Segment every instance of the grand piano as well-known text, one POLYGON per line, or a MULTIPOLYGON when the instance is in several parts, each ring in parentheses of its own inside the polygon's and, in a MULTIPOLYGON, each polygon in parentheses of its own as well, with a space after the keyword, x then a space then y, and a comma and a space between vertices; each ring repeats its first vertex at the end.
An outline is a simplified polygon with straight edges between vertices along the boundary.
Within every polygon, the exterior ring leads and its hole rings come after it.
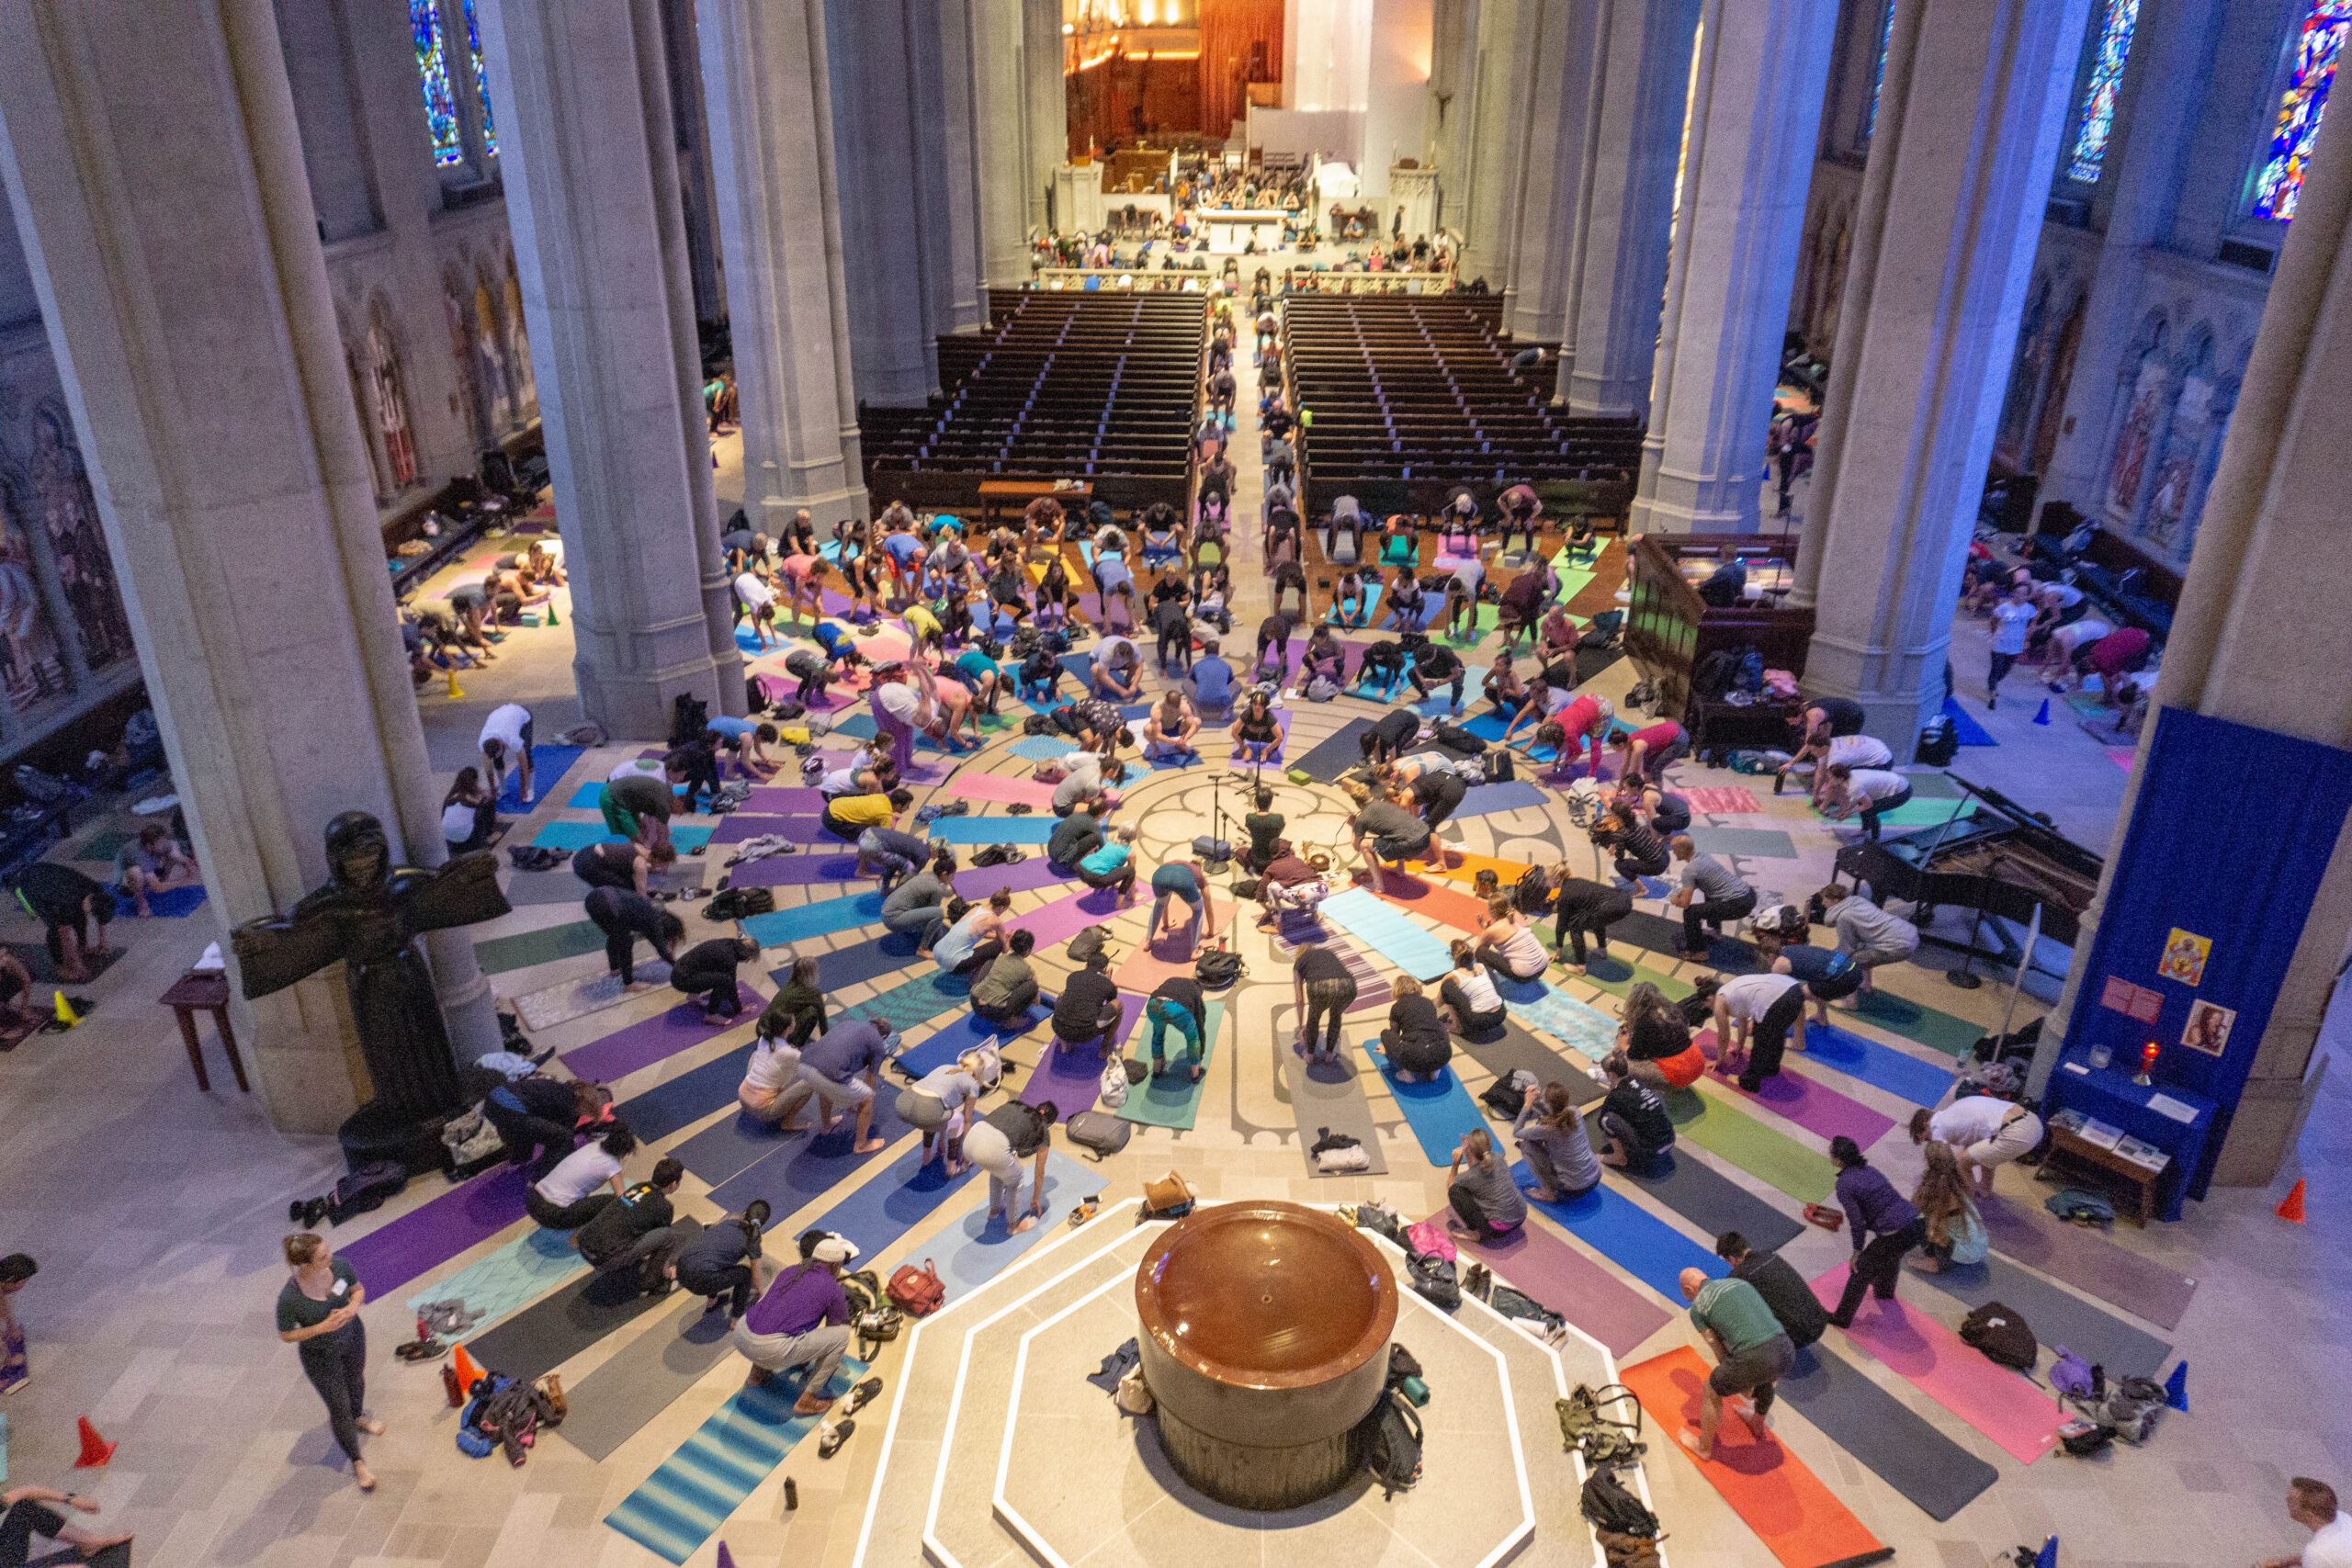
POLYGON ((1897 837, 1847 846, 1837 854, 1836 870, 1850 884, 1866 885, 1875 901, 1903 900, 1914 906, 1912 919, 1926 939, 2004 966, 2015 966, 2026 956, 2019 943, 1998 923, 1988 928, 1981 917, 1988 914, 2025 928, 2038 907, 2041 911, 2041 934, 2070 947, 2078 939, 2081 918, 2099 886, 2103 858, 2056 833, 2046 818, 2031 812, 1997 791, 1947 773, 1978 806, 1973 815, 1897 837), (1966 942, 1929 934, 1928 929, 1939 908, 1962 908, 1977 915, 1966 942), (1988 932, 1998 946, 1978 945, 1988 932))

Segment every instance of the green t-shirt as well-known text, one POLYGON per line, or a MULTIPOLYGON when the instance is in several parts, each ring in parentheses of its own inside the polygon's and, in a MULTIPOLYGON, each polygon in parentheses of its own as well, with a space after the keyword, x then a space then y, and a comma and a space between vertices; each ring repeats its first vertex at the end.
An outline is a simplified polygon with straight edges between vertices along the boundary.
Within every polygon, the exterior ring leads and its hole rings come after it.
MULTIPOLYGON (((323 1299, 311 1299, 290 1277, 282 1290, 276 1306, 278 1331, 284 1333, 317 1326, 332 1313, 348 1303, 354 1290, 360 1282, 355 1269, 340 1256, 330 1258, 332 1280, 328 1295, 323 1299)), ((334 1337, 322 1336, 304 1344, 323 1343, 334 1337)))
POLYGON ((1714 1332, 1730 1354, 1737 1355, 1757 1347, 1785 1332, 1756 1287, 1740 1279, 1716 1279, 1701 1288, 1690 1310, 1690 1318, 1698 1329, 1714 1332))

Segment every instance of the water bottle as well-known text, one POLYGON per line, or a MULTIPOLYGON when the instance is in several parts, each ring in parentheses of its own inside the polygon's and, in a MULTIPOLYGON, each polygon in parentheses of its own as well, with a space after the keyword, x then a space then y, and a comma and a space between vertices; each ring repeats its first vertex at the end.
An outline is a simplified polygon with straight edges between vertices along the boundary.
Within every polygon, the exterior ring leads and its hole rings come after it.
POLYGON ((794 1477, 787 1476, 784 1483, 784 1493, 786 1511, 797 1511, 798 1505, 797 1483, 794 1477))

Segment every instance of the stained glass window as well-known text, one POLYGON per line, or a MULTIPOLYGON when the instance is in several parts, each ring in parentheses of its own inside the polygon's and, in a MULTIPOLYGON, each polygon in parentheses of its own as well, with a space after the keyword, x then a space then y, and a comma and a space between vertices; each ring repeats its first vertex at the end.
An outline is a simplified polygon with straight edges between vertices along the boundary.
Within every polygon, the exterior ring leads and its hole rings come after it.
POLYGON ((2280 101, 2273 136, 2256 179, 2253 210, 2256 216, 2286 222, 2293 218, 2307 164, 2319 129, 2335 68, 2352 28, 2352 0, 2315 0, 2298 35, 2294 60, 2280 101))
POLYGON ((436 164, 446 166, 461 163, 465 155, 437 0, 409 0, 411 23, 427 120, 436 164))
POLYGON ((473 76, 481 115, 481 137, 486 156, 496 157, 497 150, 491 96, 487 83, 486 65, 482 51, 475 0, 463 0, 463 4, 473 76))
POLYGON ((1895 0, 1888 0, 1881 24, 1869 106, 1862 131, 1862 141, 1866 145, 1874 133, 1875 124, 1887 62, 1895 0))
POLYGON ((2108 0, 2104 19, 2096 42, 2093 65, 2083 101, 2078 130, 2066 164, 2066 177, 2086 184, 2095 184, 2100 176, 2104 157, 2110 141, 2120 88, 2133 36, 2141 0, 2108 0))

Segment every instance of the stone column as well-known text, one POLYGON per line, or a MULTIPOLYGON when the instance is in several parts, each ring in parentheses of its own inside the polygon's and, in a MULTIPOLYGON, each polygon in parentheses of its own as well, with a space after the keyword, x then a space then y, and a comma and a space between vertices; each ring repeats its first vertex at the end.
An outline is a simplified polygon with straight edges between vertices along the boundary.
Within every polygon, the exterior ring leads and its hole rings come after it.
POLYGON ((1052 226, 1049 200, 1056 168, 1067 158, 1068 123, 1060 0, 1021 0, 1025 51, 1023 57, 1024 107, 1028 128, 1024 198, 1027 228, 1043 231, 1052 226))
POLYGON ((1640 487, 1630 525, 1634 532, 1754 532, 1758 526, 1758 486, 1829 67, 1838 8, 1836 0, 1706 0, 1664 311, 1656 359, 1640 487))
POLYGON ((1507 293, 1516 252, 1528 124, 1527 101, 1537 72, 1535 37, 1543 8, 1541 0, 1482 0, 1476 11, 1472 118, 1469 123, 1470 165, 1457 210, 1464 238, 1457 269, 1464 281, 1483 277, 1494 293, 1507 293))
POLYGON ((1805 677, 1809 689, 1860 701, 1870 730, 1907 759, 1921 722, 1939 706, 1962 560, 1981 492, 2082 37, 2088 0, 1935 0, 1934 26, 1926 26, 1927 0, 1897 0, 1874 133, 1859 208, 1794 602, 1814 602, 1818 615, 1805 677))
POLYGON ((821 0, 710 0, 698 9, 703 71, 743 425, 746 504, 765 532, 780 533, 795 509, 808 508, 820 526, 864 510, 865 500, 856 424, 832 117, 821 0))
MULTIPOLYGON (((0 7, 0 161, 175 776, 218 919, 227 926, 284 909, 327 879, 322 829, 342 810, 373 811, 407 860, 428 864, 446 858, 435 790, 398 633, 364 439, 354 411, 269 0, 80 0, 0 7)), ((234 1003, 274 1124, 293 1133, 330 1134, 360 1100, 366 1084, 337 971, 253 1004, 234 1003)), ((456 931, 427 943, 433 969, 461 1056, 494 1048, 498 1031, 468 936, 456 931)))
MULTIPOLYGON (((2352 691, 2342 676, 2352 665, 2352 627, 2340 612, 2352 588, 2352 557, 2344 548, 2342 411, 2352 398, 2352 130, 2322 131, 2282 249, 2254 349, 2211 485, 2155 693, 2156 703, 2340 747, 2352 747, 2352 691)), ((2352 826, 2331 846, 2309 846, 2330 856, 2214 1169, 2218 1185, 2267 1185, 2300 1132, 2309 1103, 2305 1081, 2352 934, 2352 826)), ((2047 1077, 2075 1008, 2097 1003, 2077 996, 2105 887, 2075 949, 2076 962, 2036 1059, 2035 1093, 2047 1077)), ((2143 784, 2144 744, 2107 859, 2111 868, 2120 854, 2143 784)), ((2277 921, 2290 923, 2301 911, 2278 909, 2277 921)))
POLYGON ((1029 123, 1026 104, 1025 0, 961 0, 968 24, 967 42, 972 77, 971 108, 982 288, 1015 288, 1030 280, 1030 254, 1026 241, 1029 123))
POLYGON ((1588 0, 1545 0, 1538 28, 1533 83, 1524 113, 1527 124, 1515 252, 1510 269, 1506 324, 1516 338, 1556 342, 1563 334, 1573 237, 1589 166, 1592 123, 1602 63, 1596 31, 1607 6, 1588 0))
POLYGON ((2199 79, 2211 57, 2222 8, 2218 0, 2143 0, 2126 66, 2126 102, 2147 109, 2120 116, 2107 167, 2115 189, 2088 298, 2059 435, 2037 498, 2040 506, 2059 499, 2096 516, 2112 446, 2114 411, 2130 397, 2131 383, 2108 371, 2125 367, 2128 350, 2140 327, 2141 253, 2165 239, 2172 227, 2184 163, 2194 147, 2196 118, 2160 101, 2168 84, 2199 79))
POLYGON ((1600 0, 1604 13, 1596 31, 1601 60, 1600 101, 1575 237, 1558 389, 1573 414, 1626 418, 1647 412, 1666 276, 1674 189, 1700 0, 1600 0))
MULTIPOLYGON (((723 713, 741 713, 745 699, 718 527, 659 0, 569 0, 560 7, 520 0, 484 0, 481 15, 499 124, 508 205, 562 538, 571 570, 575 674, 584 712, 615 737, 650 739, 666 733, 673 697, 690 692, 723 713)), ((738 265, 729 274, 748 453, 757 412, 756 267, 738 265)))

